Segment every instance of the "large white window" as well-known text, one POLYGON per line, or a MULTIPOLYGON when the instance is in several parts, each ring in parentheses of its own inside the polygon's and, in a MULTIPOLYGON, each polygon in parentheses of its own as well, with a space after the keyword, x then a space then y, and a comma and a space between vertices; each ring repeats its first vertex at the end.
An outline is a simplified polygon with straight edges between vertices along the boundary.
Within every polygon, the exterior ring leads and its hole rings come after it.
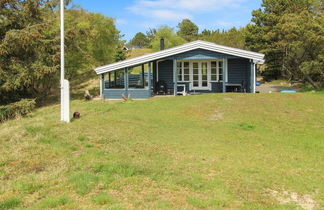
POLYGON ((179 61, 181 62, 177 62, 178 81, 181 82, 189 82, 190 80, 190 67, 189 62, 185 61, 179 61))

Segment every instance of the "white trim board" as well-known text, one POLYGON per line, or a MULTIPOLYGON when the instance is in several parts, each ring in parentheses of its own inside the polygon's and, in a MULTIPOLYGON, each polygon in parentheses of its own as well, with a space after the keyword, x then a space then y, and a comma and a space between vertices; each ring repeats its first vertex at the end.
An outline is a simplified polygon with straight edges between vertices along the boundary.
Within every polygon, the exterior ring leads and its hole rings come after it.
POLYGON ((178 54, 197 49, 202 49, 211 51, 240 57, 254 60, 255 63, 262 64, 264 63, 264 54, 244 50, 215 44, 210 42, 202 41, 198 40, 198 41, 191 42, 183 45, 168 49, 153 53, 126 60, 95 68, 96 74, 100 74, 128 67, 134 66, 161 59, 178 54))

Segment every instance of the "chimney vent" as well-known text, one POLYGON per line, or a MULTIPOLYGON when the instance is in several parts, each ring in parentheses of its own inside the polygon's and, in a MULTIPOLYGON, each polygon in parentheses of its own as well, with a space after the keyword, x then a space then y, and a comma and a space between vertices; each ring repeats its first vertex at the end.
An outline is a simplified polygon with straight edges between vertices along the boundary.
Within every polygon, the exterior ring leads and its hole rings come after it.
POLYGON ((164 39, 162 39, 164 38, 160 39, 160 50, 164 50, 164 39))

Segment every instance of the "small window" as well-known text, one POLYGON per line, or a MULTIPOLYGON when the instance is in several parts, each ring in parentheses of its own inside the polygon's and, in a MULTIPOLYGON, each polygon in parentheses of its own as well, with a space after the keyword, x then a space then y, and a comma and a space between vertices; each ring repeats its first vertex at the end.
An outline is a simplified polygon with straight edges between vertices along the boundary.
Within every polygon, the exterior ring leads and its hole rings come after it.
POLYGON ((190 81, 190 77, 189 62, 177 62, 177 69, 178 81, 182 82, 186 81, 190 81))
POLYGON ((218 81, 222 81, 223 79, 223 62, 221 61, 219 61, 218 64, 219 65, 218 70, 218 81))
POLYGON ((184 77, 183 75, 183 81, 189 81, 190 79, 190 73, 189 66, 189 62, 184 62, 183 69, 183 73, 184 77))
POLYGON ((180 62, 177 62, 177 67, 178 77, 178 81, 182 81, 183 80, 182 76, 183 78, 183 73, 182 64, 184 63, 180 62))
POLYGON ((221 61, 212 61, 211 64, 211 81, 216 82, 221 82, 223 79, 223 62, 221 61))
POLYGON ((212 81, 216 82, 217 80, 217 61, 212 61, 211 64, 211 81, 212 81))

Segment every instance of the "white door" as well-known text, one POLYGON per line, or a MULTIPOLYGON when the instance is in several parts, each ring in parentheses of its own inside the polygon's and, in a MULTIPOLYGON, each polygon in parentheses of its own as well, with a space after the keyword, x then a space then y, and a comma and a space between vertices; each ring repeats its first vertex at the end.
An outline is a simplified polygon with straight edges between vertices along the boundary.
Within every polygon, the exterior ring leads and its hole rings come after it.
POLYGON ((191 89, 196 90, 209 90, 210 88, 209 76, 210 68, 208 61, 193 61, 191 67, 193 68, 191 68, 192 70, 191 89))

